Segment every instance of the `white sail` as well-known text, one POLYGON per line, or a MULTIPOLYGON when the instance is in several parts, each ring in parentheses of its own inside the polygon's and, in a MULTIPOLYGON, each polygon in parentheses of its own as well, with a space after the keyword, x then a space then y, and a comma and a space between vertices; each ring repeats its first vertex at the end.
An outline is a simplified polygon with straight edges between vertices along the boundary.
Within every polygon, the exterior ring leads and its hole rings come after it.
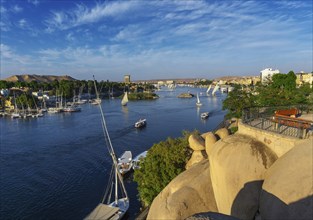
POLYGON ((211 88, 212 84, 211 83, 206 92, 208 95, 211 88))
POLYGON ((213 97, 214 96, 216 92, 219 88, 219 87, 218 83, 214 88, 212 92, 213 97))
POLYGON ((197 94, 197 100, 196 104, 197 106, 201 106, 202 104, 200 101, 198 93, 197 94))
POLYGON ((125 106, 127 105, 128 101, 128 95, 126 91, 121 102, 122 105, 125 106))

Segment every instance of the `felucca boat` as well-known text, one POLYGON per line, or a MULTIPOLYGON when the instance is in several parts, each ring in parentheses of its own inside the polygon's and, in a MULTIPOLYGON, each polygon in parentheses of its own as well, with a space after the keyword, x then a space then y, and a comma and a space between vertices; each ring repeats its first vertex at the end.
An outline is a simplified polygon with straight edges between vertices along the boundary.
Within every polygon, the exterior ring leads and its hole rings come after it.
POLYGON ((199 97, 199 94, 197 92, 197 100, 196 105, 198 106, 202 106, 202 102, 201 104, 199 97))
POLYGON ((128 96, 127 92, 125 92, 121 102, 122 106, 126 106, 128 102, 128 96))
MULTIPOLYGON (((109 183, 106 189, 105 194, 101 202, 97 206, 85 219, 92 220, 104 219, 107 220, 117 220, 122 218, 127 211, 129 207, 129 199, 123 182, 123 178, 118 169, 118 165, 117 158, 114 151, 110 138, 107 128, 105 119, 103 111, 100 104, 99 107, 101 114, 103 131, 105 139, 107 144, 107 148, 112 159, 112 168, 111 173, 109 177, 109 183), (114 190, 114 198, 111 198, 112 190, 114 190), (120 185, 121 191, 117 191, 120 185)), ((94 82, 95 84, 95 79, 94 82)))

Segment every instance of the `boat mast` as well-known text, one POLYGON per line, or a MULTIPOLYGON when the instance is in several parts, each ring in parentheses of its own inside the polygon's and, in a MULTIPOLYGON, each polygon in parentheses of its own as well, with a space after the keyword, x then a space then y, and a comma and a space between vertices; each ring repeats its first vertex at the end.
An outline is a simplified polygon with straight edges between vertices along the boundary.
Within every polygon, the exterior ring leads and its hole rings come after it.
MULTIPOLYGON (((116 157, 111 141, 106 124, 106 123, 103 111, 101 104, 99 104, 99 107, 102 119, 102 126, 105 138, 107 143, 107 147, 113 161, 115 169, 115 201, 117 205, 118 189, 118 180, 119 180, 122 186, 123 191, 125 194, 126 198, 128 198, 128 197, 123 181, 121 174, 118 171, 118 166, 116 157)), ((95 77, 93 76, 95 88, 96 89, 95 77)))

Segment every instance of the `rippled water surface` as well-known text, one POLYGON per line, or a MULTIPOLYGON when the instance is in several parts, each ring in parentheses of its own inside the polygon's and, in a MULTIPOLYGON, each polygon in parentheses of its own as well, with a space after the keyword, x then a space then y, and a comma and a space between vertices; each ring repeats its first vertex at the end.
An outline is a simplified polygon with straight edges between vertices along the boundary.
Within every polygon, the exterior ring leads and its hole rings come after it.
MULTIPOLYGON (((83 219, 101 200, 111 168, 111 161, 106 148, 101 126, 99 107, 87 104, 82 106, 82 112, 76 113, 46 114, 43 118, 33 119, 22 119, 0 118, 1 146, 0 157, 1 161, 1 173, 0 195, 1 199, 0 214, 0 219, 83 219)), ((149 148, 155 143, 164 140, 169 136, 174 137, 181 136, 181 130, 197 130, 204 132, 214 129, 222 120, 225 113, 222 109, 222 101, 226 96, 219 94, 215 97, 205 95, 205 89, 178 88, 174 91, 158 91, 159 99, 151 101, 130 101, 127 107, 121 107, 120 99, 108 100, 103 100, 102 104, 113 145, 117 155, 121 154, 126 150, 131 150, 134 156, 149 148), (200 99, 203 104, 199 109, 195 106, 196 99, 178 99, 177 95, 188 90, 192 93, 202 92, 200 99), (140 130, 135 129, 133 125, 140 118, 147 118, 147 126, 140 130), (205 111, 211 112, 208 120, 201 120, 200 114, 205 111)), ((139 212, 140 204, 137 198, 136 184, 130 179, 126 179, 126 188, 130 198, 130 207, 126 219, 134 219, 139 212)))

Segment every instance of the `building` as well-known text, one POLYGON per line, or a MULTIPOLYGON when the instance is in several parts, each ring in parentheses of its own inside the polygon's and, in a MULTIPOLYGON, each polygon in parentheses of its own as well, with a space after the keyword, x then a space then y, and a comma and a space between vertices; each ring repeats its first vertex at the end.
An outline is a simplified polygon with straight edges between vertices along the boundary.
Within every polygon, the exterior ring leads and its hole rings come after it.
POLYGON ((303 85, 305 83, 309 83, 310 85, 310 87, 312 87, 313 79, 313 73, 307 73, 301 72, 296 74, 297 79, 296 80, 296 84, 299 86, 303 85))
POLYGON ((129 84, 131 82, 130 79, 130 75, 124 75, 124 83, 129 84))
POLYGON ((267 68, 263 70, 260 73, 260 78, 262 83, 266 83, 269 79, 271 79, 274 74, 280 73, 280 71, 278 69, 274 70, 271 68, 267 68))

